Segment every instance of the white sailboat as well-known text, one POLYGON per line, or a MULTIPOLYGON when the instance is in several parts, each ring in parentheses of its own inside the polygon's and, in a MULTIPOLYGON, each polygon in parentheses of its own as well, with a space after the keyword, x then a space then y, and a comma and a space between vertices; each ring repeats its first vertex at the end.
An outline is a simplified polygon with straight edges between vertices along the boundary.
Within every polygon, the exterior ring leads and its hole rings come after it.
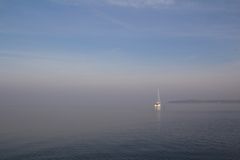
POLYGON ((160 111, 161 109, 161 105, 160 98, 159 89, 158 87, 157 97, 157 101, 154 105, 156 111, 160 111))

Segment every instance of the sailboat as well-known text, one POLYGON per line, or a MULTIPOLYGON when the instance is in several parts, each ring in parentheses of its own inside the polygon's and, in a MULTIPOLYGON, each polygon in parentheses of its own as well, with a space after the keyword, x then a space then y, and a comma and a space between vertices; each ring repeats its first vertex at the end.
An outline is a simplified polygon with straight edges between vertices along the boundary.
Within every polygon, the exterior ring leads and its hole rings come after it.
POLYGON ((159 89, 158 87, 157 97, 157 101, 154 105, 156 111, 160 111, 161 109, 161 105, 160 98, 159 89))

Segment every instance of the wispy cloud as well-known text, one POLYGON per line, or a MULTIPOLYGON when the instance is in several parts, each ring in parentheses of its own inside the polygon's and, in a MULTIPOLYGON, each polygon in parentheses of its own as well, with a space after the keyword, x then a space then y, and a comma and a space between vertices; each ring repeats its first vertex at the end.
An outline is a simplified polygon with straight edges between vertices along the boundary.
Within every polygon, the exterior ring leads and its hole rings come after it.
POLYGON ((165 6, 172 5, 176 2, 173 0, 104 0, 108 3, 114 5, 127 7, 142 8, 148 7, 155 8, 161 6, 165 6))
POLYGON ((91 5, 101 5, 99 6, 105 5, 116 6, 120 7, 135 8, 141 9, 142 8, 181 8, 194 10, 199 11, 199 10, 210 11, 222 11, 235 12, 239 12, 239 7, 240 3, 238 0, 234 0, 227 2, 224 0, 203 1, 201 1, 203 0, 49 0, 56 3, 70 5, 74 6, 78 6, 86 4, 91 5))
POLYGON ((81 3, 85 1, 81 0, 50 0, 50 1, 61 4, 73 5, 77 5, 76 6, 81 4, 81 3))
POLYGON ((123 7, 142 8, 157 8, 161 6, 168 6, 173 5, 175 4, 175 0, 88 0, 90 1, 82 0, 51 0, 51 1, 59 3, 71 5, 75 5, 76 6, 84 3, 93 4, 104 4, 123 7))

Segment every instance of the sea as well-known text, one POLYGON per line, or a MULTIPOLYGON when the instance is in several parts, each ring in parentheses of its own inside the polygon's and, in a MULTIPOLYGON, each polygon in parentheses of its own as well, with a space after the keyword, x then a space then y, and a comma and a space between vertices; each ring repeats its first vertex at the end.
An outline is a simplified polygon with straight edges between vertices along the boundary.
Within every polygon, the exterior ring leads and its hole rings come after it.
POLYGON ((115 105, 109 106, 78 106, 44 107, 39 106, 17 107, 6 106, 0 108, 0 160, 240 160, 240 104, 204 103, 197 103, 175 104, 167 103, 162 105, 161 111, 155 111, 152 105, 126 106, 115 105))

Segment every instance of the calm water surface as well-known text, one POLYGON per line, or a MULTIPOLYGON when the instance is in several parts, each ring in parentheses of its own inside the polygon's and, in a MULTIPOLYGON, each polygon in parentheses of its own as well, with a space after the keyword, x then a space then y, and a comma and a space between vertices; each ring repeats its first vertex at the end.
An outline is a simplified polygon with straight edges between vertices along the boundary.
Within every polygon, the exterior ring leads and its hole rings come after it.
POLYGON ((144 159, 153 160, 240 160, 240 108, 239 104, 165 104, 161 113, 153 111, 151 106, 101 106, 49 107, 4 107, 0 108, 0 160, 57 160, 65 159, 69 160, 80 159, 90 159, 105 160, 109 159, 118 160, 140 160, 144 159))

